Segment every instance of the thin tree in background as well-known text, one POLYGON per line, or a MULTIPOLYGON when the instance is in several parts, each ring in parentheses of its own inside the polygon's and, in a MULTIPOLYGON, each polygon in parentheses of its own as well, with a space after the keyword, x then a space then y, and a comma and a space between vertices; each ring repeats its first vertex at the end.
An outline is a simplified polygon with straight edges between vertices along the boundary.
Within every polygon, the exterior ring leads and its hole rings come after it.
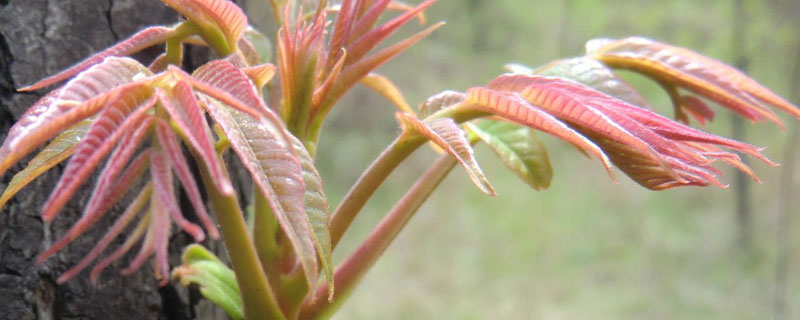
MULTIPOLYGON (((792 168, 796 168, 797 156, 797 145, 799 141, 800 130, 797 125, 792 124, 789 135, 786 140, 785 153, 783 164, 788 169, 781 177, 778 203, 776 241, 777 251, 777 257, 775 275, 775 285, 773 309, 774 313, 773 319, 780 320, 789 318, 786 295, 790 249, 791 210, 793 206, 794 188, 794 174, 792 168)), ((790 82, 791 93, 790 100, 796 104, 800 99, 800 93, 796 90, 800 85, 800 36, 795 41, 795 63, 790 82)), ((800 12, 800 0, 796 0, 789 10, 795 18, 800 12)), ((800 27, 800 23, 794 20, 796 27, 800 27)))
POLYGON ((560 10, 561 14, 559 23, 558 34, 558 56, 565 56, 569 55, 571 50, 573 50, 572 46, 572 42, 569 36, 570 30, 570 26, 569 24, 571 16, 572 8, 572 0, 561 0, 560 10))
MULTIPOLYGON (((738 228, 737 241, 740 249, 749 249, 751 245, 752 213, 752 198, 751 183, 750 179, 747 175, 737 171, 735 174, 734 191, 734 196, 736 200, 736 206, 735 210, 738 228)), ((748 64, 748 58, 746 52, 748 16, 745 14, 743 0, 736 0, 734 4, 734 16, 732 28, 733 33, 731 45, 734 54, 735 66, 743 72, 747 72, 748 64)), ((731 115, 732 133, 732 139, 741 140, 745 138, 747 134, 744 119, 733 114, 731 115)), ((749 160, 746 156, 741 159, 745 165, 748 165, 749 160)))
POLYGON ((484 15, 486 8, 484 0, 469 0, 467 3, 467 12, 473 26, 472 49, 477 53, 486 52, 487 44, 489 38, 487 20, 484 15))

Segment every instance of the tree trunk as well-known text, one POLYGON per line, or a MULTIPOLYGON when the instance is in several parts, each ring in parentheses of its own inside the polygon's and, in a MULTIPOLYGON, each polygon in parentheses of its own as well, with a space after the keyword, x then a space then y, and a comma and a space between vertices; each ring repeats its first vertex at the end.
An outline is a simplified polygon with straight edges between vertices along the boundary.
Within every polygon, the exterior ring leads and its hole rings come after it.
MULTIPOLYGON (((63 234, 79 216, 87 195, 85 190, 77 195, 61 212, 50 227, 45 226, 39 215, 39 211, 56 183, 63 165, 53 169, 24 189, 0 211, 0 319, 188 319, 196 317, 194 309, 186 300, 198 301, 194 292, 188 300, 184 289, 171 285, 159 289, 148 264, 132 276, 121 276, 117 272, 126 265, 118 263, 107 269, 96 286, 90 284, 86 271, 62 286, 54 283, 58 275, 77 263, 96 243, 111 223, 111 219, 103 219, 84 236, 39 266, 34 263, 35 257, 63 234)), ((45 92, 19 93, 15 89, 63 69, 149 25, 174 23, 180 19, 178 15, 157 0, 122 0, 0 0, 0 138, 4 139, 9 127, 45 92)), ((179 264, 179 252, 188 238, 177 233, 172 239, 170 263, 179 264)), ((4 188, 14 174, 27 163, 28 157, 12 168, 0 181, 0 188, 4 188)), ((136 56, 146 62, 155 54, 146 52, 136 56)), ((111 248, 122 243, 118 238, 111 248)))
MULTIPOLYGON (((752 184, 751 179, 744 173, 740 171, 735 172, 734 194, 736 205, 735 209, 738 228, 737 242, 740 249, 745 250, 751 249, 752 237, 752 192, 751 188, 752 184)), ((749 19, 744 8, 744 4, 742 0, 736 0, 734 3, 734 10, 732 32, 733 33, 731 46, 734 53, 735 65, 741 72, 747 72, 749 59, 748 58, 746 46, 747 40, 747 26, 749 19)), ((732 135, 731 138, 735 140, 742 141, 746 141, 747 133, 744 118, 735 114, 731 114, 732 135)), ((749 165, 749 157, 742 157, 742 163, 749 165)))

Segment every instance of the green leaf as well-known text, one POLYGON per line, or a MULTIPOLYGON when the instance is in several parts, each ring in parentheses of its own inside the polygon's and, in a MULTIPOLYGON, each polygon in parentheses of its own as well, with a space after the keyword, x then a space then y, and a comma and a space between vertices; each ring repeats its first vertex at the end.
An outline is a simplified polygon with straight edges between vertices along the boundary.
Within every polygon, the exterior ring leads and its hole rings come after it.
POLYGON ((334 284, 331 241, 330 232, 330 209, 328 200, 322 185, 322 179, 315 167, 313 160, 300 140, 291 136, 294 149, 300 161, 303 172, 303 179, 306 187, 305 194, 305 209, 307 218, 312 229, 312 238, 317 248, 328 285, 329 298, 333 298, 334 284))
POLYGON ((476 125, 467 122, 468 129, 488 145, 506 167, 516 174, 526 183, 535 189, 540 190, 549 187, 553 174, 548 155, 544 145, 535 137, 532 129, 522 126, 502 121, 482 120, 476 125))
POLYGON ((199 286, 201 294, 207 299, 213 302, 222 308, 233 319, 244 319, 243 306, 243 302, 235 276, 234 272, 223 263, 212 253, 200 245, 191 245, 186 248, 182 257, 183 263, 180 267, 175 268, 172 272, 173 279, 179 280, 182 285, 187 286, 194 284, 199 286))
POLYGON ((92 120, 84 120, 63 132, 59 135, 28 163, 25 169, 17 173, 11 180, 0 198, 0 207, 2 207, 18 192, 25 186, 42 174, 67 158, 73 153, 76 147, 91 126, 92 120))
POLYGON ((248 26, 245 31, 243 39, 251 45, 255 52, 254 52, 257 57, 257 63, 260 64, 271 62, 273 48, 269 38, 251 26, 248 26))

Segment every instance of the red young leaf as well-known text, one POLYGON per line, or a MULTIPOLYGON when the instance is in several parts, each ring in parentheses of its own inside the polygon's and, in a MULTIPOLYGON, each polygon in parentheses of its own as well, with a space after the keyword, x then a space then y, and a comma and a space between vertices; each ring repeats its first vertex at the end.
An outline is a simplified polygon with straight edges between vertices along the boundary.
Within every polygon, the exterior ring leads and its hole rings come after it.
MULTIPOLYGON (((155 250, 154 269, 156 278, 162 280, 158 283, 162 286, 167 284, 169 279, 168 245, 171 226, 170 221, 170 216, 183 218, 177 210, 177 205, 173 193, 168 193, 172 188, 163 189, 159 190, 159 183, 168 181, 158 181, 163 169, 166 168, 169 174, 169 167, 165 155, 160 152, 153 152, 151 159, 154 190, 155 196, 151 198, 151 233, 147 236, 151 236, 153 249, 145 251, 155 250), (172 204, 161 202, 165 200, 175 201, 172 204)), ((185 230, 194 236, 196 241, 202 241, 202 229, 184 220, 180 221, 175 221, 185 230)), ((130 268, 123 271, 125 273, 129 273, 136 270, 135 268, 130 268)), ((147 240, 146 238, 142 248, 146 249, 147 240)), ((169 186, 171 186, 171 178, 169 182, 169 186)), ((135 262, 130 266, 133 267, 135 262)))
POLYGON ((725 152, 711 144, 707 143, 703 143, 693 142, 687 141, 686 144, 690 145, 697 149, 701 152, 708 154, 714 154, 716 157, 734 167, 744 173, 757 183, 763 183, 752 170, 747 165, 743 163, 738 155, 731 153, 725 152))
POLYGON ((410 130, 419 134, 434 142, 440 147, 445 150, 459 162, 464 167, 473 183, 483 192, 494 197, 496 193, 480 168, 475 158, 474 153, 469 141, 457 123, 448 118, 439 118, 422 121, 413 116, 396 111, 395 115, 397 119, 403 126, 406 130, 410 130))
POLYGON ((133 220, 140 212, 151 196, 152 192, 152 185, 148 184, 137 196, 109 229, 109 230, 98 243, 79 263, 63 273, 57 280, 57 283, 62 284, 68 281, 78 274, 90 264, 99 254, 103 252, 106 248, 133 220))
POLYGON ((760 153, 761 149, 757 147, 741 142, 710 134, 676 122, 674 122, 667 118, 651 111, 624 104, 614 104, 613 107, 617 113, 623 113, 647 127, 660 135, 672 140, 702 142, 727 147, 747 154, 757 158, 766 163, 773 166, 778 166, 760 153))
MULTIPOLYGON (((154 152, 151 157, 151 168, 150 172, 154 187, 155 198, 157 198, 160 209, 166 211, 179 227, 192 236, 195 241, 199 242, 205 240, 205 234, 201 227, 187 220, 180 211, 175 194, 172 172, 172 167, 176 165, 171 161, 170 157, 164 152, 176 152, 170 148, 164 148, 160 151, 154 152)), ((160 121, 156 128, 159 138, 161 143, 170 139, 164 135, 171 133, 160 121)))
POLYGON ((325 80, 320 84, 316 90, 314 90, 311 102, 312 106, 311 115, 315 114, 318 110, 317 108, 322 104, 332 88, 341 73, 347 55, 345 51, 343 54, 335 64, 325 80))
MULTIPOLYGON (((223 60, 214 60, 202 66, 195 71, 192 76, 185 76, 185 80, 198 90, 240 111, 245 112, 255 117, 266 117, 273 121, 280 121, 277 116, 267 107, 253 83, 242 70, 223 60)), ((170 66, 170 69, 181 74, 186 74, 179 69, 170 66)))
POLYGON ((232 195, 234 191, 231 183, 227 176, 223 170, 223 165, 214 149, 210 131, 204 115, 203 115, 191 89, 185 82, 180 81, 171 89, 173 95, 169 96, 158 88, 155 93, 159 96, 159 100, 164 108, 182 132, 189 144, 202 158, 202 162, 209 171, 218 189, 224 194, 232 195))
MULTIPOLYGON (((113 253, 99 262, 91 271, 90 276, 91 281, 96 284, 100 273, 113 262, 119 259, 131 249, 142 237, 147 232, 149 232, 151 213, 149 207, 147 211, 140 219, 137 225, 132 233, 130 233, 122 245, 116 249, 113 253)), ((144 249, 147 244, 146 241, 142 245, 144 249)), ((145 188, 153 188, 150 184, 145 188)), ((147 197, 148 201, 151 197, 147 197)))
POLYGON ((705 125, 706 121, 713 121, 715 114, 716 113, 701 100, 697 97, 690 95, 683 95, 680 99, 680 105, 684 111, 688 113, 696 119, 701 125, 705 125))
MULTIPOLYGON (((439 22, 416 34, 367 57, 359 60, 351 65, 345 62, 346 67, 342 71, 339 79, 329 95, 332 99, 337 99, 370 72, 397 55, 415 43, 424 38, 444 24, 439 22)), ((348 59, 351 57, 348 50, 348 59)), ((323 115, 326 111, 327 110, 323 110, 323 115)))
POLYGON ((543 110, 538 108, 514 93, 505 93, 489 89, 476 87, 467 91, 466 107, 475 108, 489 113, 498 115, 507 119, 560 138, 592 153, 602 161, 613 180, 613 176, 609 159, 597 145, 559 120, 543 110))
POLYGON ((136 75, 150 73, 143 66, 134 60, 127 58, 108 58, 101 63, 86 71, 57 90, 53 91, 38 101, 24 113, 18 122, 10 129, 7 137, 0 150, 0 176, 12 165, 34 149, 58 133, 85 119, 94 115, 110 100, 137 85, 133 84, 123 85, 132 81, 136 75))
POLYGON ((437 0, 426 0, 420 4, 413 10, 404 13, 362 36, 359 34, 353 34, 356 30, 352 30, 348 37, 355 40, 347 42, 352 44, 347 46, 348 55, 345 64, 348 65, 360 60, 370 51, 374 48, 381 42, 421 12, 433 4, 437 0))
POLYGON ((136 131, 122 138, 122 141, 110 157, 102 171, 87 205, 80 219, 76 222, 72 226, 62 238, 37 257, 37 262, 40 263, 70 243, 82 234, 107 213, 118 200, 144 171, 149 163, 149 153, 145 152, 130 164, 121 179, 119 175, 145 136, 150 133, 152 127, 153 119, 149 118, 136 131))
MULTIPOLYGON (((161 144, 169 161, 176 172, 199 219, 209 233, 212 239, 219 239, 219 233, 213 221, 208 214, 206 209, 196 182, 189 168, 188 163, 181 149, 177 138, 172 132, 168 124, 160 120, 157 127, 157 133, 161 144)), ((179 209, 169 204, 164 204, 169 210, 178 209, 175 211, 180 215, 179 209)), ((176 212, 169 211, 173 214, 176 212)))
POLYGON ((170 38, 174 29, 159 26, 143 29, 127 39, 111 47, 92 56, 70 68, 57 74, 44 79, 30 86, 19 89, 19 91, 33 91, 56 83, 67 79, 79 73, 86 74, 81 72, 88 69, 94 65, 100 63, 108 57, 125 56, 165 41, 170 38))
POLYGON ((758 148, 739 142, 712 135, 672 121, 651 111, 639 108, 580 84, 562 79, 536 76, 507 75, 496 78, 489 86, 497 89, 517 92, 528 101, 547 110, 570 124, 603 148, 615 164, 633 179, 647 188, 662 189, 685 185, 703 185, 714 184, 724 187, 716 178, 722 172, 708 165, 715 159, 726 161, 748 173, 749 169, 739 163, 738 156, 716 149, 713 145, 723 146, 755 156, 769 164, 773 164, 761 154, 758 148))
POLYGON ((711 99, 751 120, 768 119, 782 126, 781 122, 770 110, 763 106, 760 102, 772 105, 800 119, 800 111, 793 105, 739 71, 720 62, 689 50, 668 45, 640 37, 631 37, 608 43, 589 53, 591 57, 612 67, 636 70, 652 76, 663 81, 683 87, 711 99))
POLYGON ((309 224, 304 208, 304 199, 305 189, 301 166, 290 145, 288 145, 273 132, 283 128, 267 128, 265 123, 256 120, 246 114, 224 106, 210 99, 206 107, 212 117, 221 128, 230 141, 231 145, 253 178, 255 184, 269 203, 279 223, 292 244, 298 256, 310 287, 315 287, 318 273, 316 254, 309 224))
POLYGON ((687 166, 678 161, 671 161, 665 157, 661 157, 670 167, 666 170, 663 165, 653 160, 652 157, 642 152, 616 140, 603 137, 602 135, 590 130, 586 130, 585 134, 603 148, 617 167, 638 183, 650 189, 659 190, 680 186, 691 185, 705 186, 711 183, 719 184, 712 174, 701 168, 687 166))
POLYGON ((332 36, 331 37, 329 49, 329 55, 326 61, 338 61, 339 57, 344 51, 341 50, 345 48, 345 43, 350 37, 350 31, 356 22, 355 13, 355 8, 354 6, 355 0, 343 0, 337 17, 332 36))
POLYGON ((147 114, 148 109, 155 105, 156 99, 152 96, 152 89, 148 86, 137 86, 125 91, 109 101, 104 110, 98 117, 81 143, 64 171, 58 184, 42 210, 42 216, 45 221, 51 221, 59 210, 68 200, 115 144, 123 134, 139 124, 147 114))
POLYGON ((169 67, 173 71, 182 76, 194 87, 203 93, 237 110, 248 114, 262 122, 263 127, 282 139, 285 144, 291 144, 283 121, 270 109, 266 105, 253 84, 243 72, 226 61, 220 60, 215 60, 204 65, 197 69, 192 76, 185 75, 180 69, 169 67))
POLYGON ((542 108, 556 117, 573 125, 581 126, 587 130, 597 131, 600 135, 613 139, 625 145, 636 149, 643 154, 650 155, 655 162, 660 164, 665 170, 670 171, 669 167, 653 147, 636 135, 640 132, 631 132, 617 123, 606 114, 595 108, 595 97, 583 97, 569 90, 581 87, 574 83, 563 79, 520 75, 504 75, 493 80, 487 87, 497 90, 519 92, 524 99, 537 106, 542 108))
MULTIPOLYGON (((348 46, 372 30, 375 24, 385 11, 392 0, 376 0, 370 4, 369 8, 364 8, 364 13, 359 15, 359 18, 356 24, 354 24, 348 35, 348 40, 346 43, 348 46)), ((360 1, 359 4, 365 4, 365 1, 360 1)), ((398 27, 403 25, 401 23, 398 27)))
MULTIPOLYGON (((206 32, 222 32, 228 45, 231 50, 235 50, 239 40, 244 33, 248 25, 247 18, 243 11, 232 1, 224 0, 161 0, 165 3, 198 25, 206 32)), ((207 34, 205 36, 216 36, 207 34)))
POLYGON ((578 82, 639 107, 649 107, 648 103, 637 91, 621 78, 617 76, 607 67, 596 60, 586 57, 579 57, 554 61, 536 70, 535 74, 546 76, 555 76, 578 82))
POLYGON ((464 101, 467 96, 463 93, 450 90, 446 90, 427 99, 424 103, 419 106, 419 117, 425 118, 441 110, 456 106, 464 101))

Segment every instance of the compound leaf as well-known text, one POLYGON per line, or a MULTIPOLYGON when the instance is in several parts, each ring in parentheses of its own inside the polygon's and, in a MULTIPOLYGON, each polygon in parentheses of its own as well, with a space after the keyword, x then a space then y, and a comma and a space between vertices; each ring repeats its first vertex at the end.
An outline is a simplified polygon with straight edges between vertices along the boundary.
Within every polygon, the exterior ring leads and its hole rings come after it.
POLYGON ((631 37, 614 41, 592 44, 593 50, 589 55, 611 67, 629 69, 641 72, 654 78, 685 88, 710 99, 752 121, 766 119, 774 122, 783 127, 782 123, 773 112, 761 103, 767 103, 800 119, 800 110, 768 89, 734 68, 690 50, 672 46, 641 37, 631 37))
POLYGON ((94 66, 66 84, 61 88, 51 92, 39 100, 23 114, 19 121, 12 126, 0 150, 0 176, 11 166, 37 147, 60 132, 81 121, 94 115, 110 101, 139 84, 130 82, 139 74, 149 74, 148 70, 136 61, 128 58, 115 58, 111 57, 94 66))
POLYGON ((62 206, 69 200, 72 195, 110 150, 114 147, 116 143, 127 131, 141 123, 150 108, 155 105, 156 99, 152 97, 153 89, 145 85, 139 85, 127 89, 108 101, 107 105, 94 122, 65 169, 55 189, 46 203, 42 211, 42 216, 45 221, 51 221, 62 206))

